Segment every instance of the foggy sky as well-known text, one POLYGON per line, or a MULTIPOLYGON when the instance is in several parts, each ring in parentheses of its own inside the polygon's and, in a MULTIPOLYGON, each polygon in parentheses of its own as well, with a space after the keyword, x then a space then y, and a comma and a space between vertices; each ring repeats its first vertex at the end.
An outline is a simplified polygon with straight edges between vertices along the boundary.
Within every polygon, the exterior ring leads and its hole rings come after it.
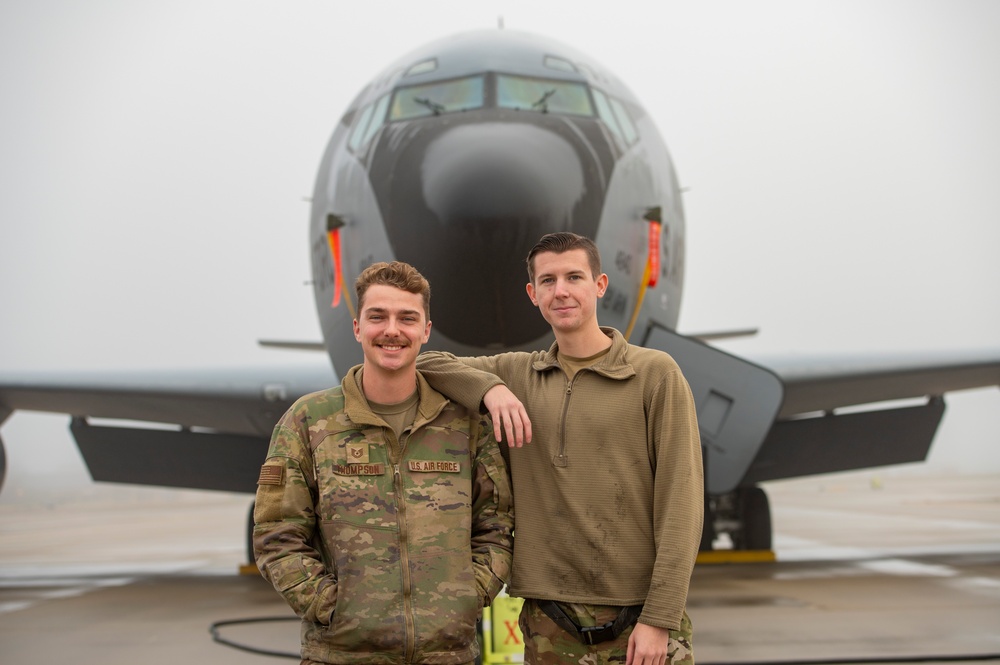
MULTIPOLYGON (((1000 186, 1000 3, 982 1, 754 2, 615 2, 594 11, 569 2, 273 2, 222 0, 141 4, 119 0, 7 0, 0 5, 0 178, 0 370, 142 368, 296 362, 302 357, 256 347, 257 338, 320 339, 308 281, 307 204, 322 151, 346 105, 372 76, 405 52, 450 33, 498 26, 541 34, 587 52, 623 79, 656 120, 680 173, 688 224, 687 278, 679 328, 688 333, 759 326, 757 338, 726 343, 731 352, 836 353, 975 349, 1000 346, 1000 186)), ((930 460, 936 468, 964 471, 1000 471, 1000 390, 955 395, 930 460)), ((43 463, 78 470, 62 417, 17 415, 2 428, 9 459, 8 486, 42 473, 43 463)))

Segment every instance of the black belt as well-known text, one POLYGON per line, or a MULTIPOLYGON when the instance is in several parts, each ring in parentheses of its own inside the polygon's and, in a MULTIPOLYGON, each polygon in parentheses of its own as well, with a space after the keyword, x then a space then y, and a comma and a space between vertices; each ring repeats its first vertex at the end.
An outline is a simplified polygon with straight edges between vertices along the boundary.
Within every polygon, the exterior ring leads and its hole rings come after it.
POLYGON ((633 625, 637 620, 643 609, 642 605, 624 606, 615 620, 601 626, 581 627, 569 617, 557 602, 549 600, 537 600, 536 602, 540 609, 554 622, 564 630, 575 637, 583 644, 592 645, 615 639, 627 628, 633 625))

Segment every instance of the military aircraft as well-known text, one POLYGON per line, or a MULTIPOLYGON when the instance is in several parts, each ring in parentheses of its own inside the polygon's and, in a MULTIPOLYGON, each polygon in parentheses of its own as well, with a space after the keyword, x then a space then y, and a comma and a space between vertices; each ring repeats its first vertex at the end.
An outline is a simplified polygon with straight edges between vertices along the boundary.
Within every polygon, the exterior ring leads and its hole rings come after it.
POLYGON ((17 409, 71 414, 71 431, 94 480, 253 493, 273 424, 297 396, 330 386, 363 356, 350 333, 355 312, 351 286, 359 271, 374 261, 397 259, 414 264, 434 286, 433 334, 426 347, 466 355, 546 348, 553 336, 524 293, 526 252, 542 234, 566 229, 595 239, 611 281, 598 313, 602 324, 619 328, 633 343, 662 349, 674 355, 691 384, 697 404, 707 469, 704 550, 726 533, 736 550, 771 549, 771 524, 763 481, 924 460, 943 413, 945 392, 1000 384, 1000 352, 892 358, 852 365, 837 359, 760 363, 719 350, 709 342, 741 330, 689 336, 677 333, 685 269, 685 223, 682 196, 670 155, 650 115, 615 75, 580 52, 543 38, 505 29, 458 34, 429 44, 393 62, 358 94, 342 115, 322 158, 312 198, 309 237, 315 298, 323 342, 262 342, 267 345, 317 350, 315 367, 128 373, 0 376, 0 423, 17 409))

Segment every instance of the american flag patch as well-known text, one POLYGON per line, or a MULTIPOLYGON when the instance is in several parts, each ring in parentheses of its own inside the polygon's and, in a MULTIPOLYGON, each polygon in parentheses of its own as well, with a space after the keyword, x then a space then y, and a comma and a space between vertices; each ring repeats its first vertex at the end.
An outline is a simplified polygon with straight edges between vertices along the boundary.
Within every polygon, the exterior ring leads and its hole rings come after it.
POLYGON ((258 481, 258 485, 282 485, 283 483, 284 467, 277 465, 267 465, 262 466, 258 481))

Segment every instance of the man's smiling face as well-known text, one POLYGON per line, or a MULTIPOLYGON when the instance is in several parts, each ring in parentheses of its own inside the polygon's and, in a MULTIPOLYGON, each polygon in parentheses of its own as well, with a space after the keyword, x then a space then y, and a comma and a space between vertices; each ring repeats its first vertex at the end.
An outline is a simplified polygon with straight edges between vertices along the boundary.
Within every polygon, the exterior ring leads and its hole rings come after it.
POLYGON ((385 372, 394 372, 414 367, 422 344, 428 341, 432 322, 426 319, 422 296, 388 285, 376 284, 368 288, 364 298, 362 310, 354 321, 355 338, 361 343, 365 360, 365 367, 385 372))
POLYGON ((606 292, 608 276, 602 273, 595 278, 591 271, 586 252, 582 249, 574 249, 562 253, 542 252, 534 256, 534 283, 527 284, 526 289, 533 304, 538 307, 542 315, 557 334, 585 330, 590 326, 597 327, 596 303, 606 292))

